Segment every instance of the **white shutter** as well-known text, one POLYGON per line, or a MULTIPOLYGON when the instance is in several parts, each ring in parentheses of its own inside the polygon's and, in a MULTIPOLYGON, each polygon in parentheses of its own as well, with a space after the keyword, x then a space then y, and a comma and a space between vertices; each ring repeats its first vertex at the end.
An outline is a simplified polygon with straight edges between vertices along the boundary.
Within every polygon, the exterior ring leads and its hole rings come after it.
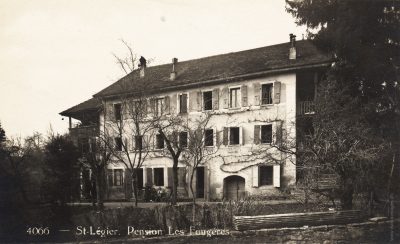
POLYGON ((280 165, 274 165, 273 168, 273 183, 274 187, 280 187, 280 165))
POLYGON ((258 165, 254 165, 252 168, 252 183, 253 187, 259 187, 259 169, 258 165))
POLYGON ((168 167, 165 166, 164 169, 164 173, 163 171, 164 175, 164 186, 166 187, 170 186, 168 184, 168 167))

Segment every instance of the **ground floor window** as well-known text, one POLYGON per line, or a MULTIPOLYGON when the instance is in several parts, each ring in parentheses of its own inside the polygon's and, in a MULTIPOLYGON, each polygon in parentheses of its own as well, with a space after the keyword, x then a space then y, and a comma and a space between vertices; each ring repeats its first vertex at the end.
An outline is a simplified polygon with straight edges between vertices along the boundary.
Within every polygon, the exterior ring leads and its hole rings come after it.
POLYGON ((259 184, 260 186, 267 185, 272 185, 273 183, 273 166, 260 166, 259 169, 259 184))
POLYGON ((154 179, 154 185, 157 186, 164 186, 164 168, 155 168, 153 169, 154 179))
POLYGON ((109 186, 122 186, 123 184, 124 179, 123 174, 123 169, 109 169, 108 172, 108 182, 109 186))

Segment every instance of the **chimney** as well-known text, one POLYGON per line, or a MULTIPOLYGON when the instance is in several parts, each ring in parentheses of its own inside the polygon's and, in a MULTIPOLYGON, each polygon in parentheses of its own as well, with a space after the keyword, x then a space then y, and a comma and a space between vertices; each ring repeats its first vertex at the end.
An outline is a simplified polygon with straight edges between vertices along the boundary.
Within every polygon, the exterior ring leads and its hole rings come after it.
POLYGON ((173 58, 172 61, 172 71, 170 75, 170 80, 172 81, 176 79, 177 74, 176 70, 176 66, 178 62, 178 59, 177 58, 173 58))
POLYGON ((146 60, 142 55, 139 60, 140 63, 139 64, 140 73, 139 73, 141 78, 145 76, 145 70, 147 62, 146 60))
POLYGON ((291 33, 289 36, 290 36, 290 42, 289 59, 291 60, 295 60, 296 58, 296 37, 295 35, 291 33))

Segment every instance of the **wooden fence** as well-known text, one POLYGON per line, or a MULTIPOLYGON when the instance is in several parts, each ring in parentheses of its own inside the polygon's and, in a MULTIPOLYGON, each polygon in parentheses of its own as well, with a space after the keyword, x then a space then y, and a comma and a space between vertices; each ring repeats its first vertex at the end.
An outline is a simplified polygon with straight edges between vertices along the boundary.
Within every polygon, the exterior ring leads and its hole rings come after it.
POLYGON ((246 230, 253 230, 266 228, 287 227, 299 227, 308 225, 310 226, 314 225, 339 224, 343 224, 361 221, 365 218, 364 213, 358 210, 348 210, 346 211, 335 211, 321 212, 299 213, 278 214, 272 215, 246 216, 234 216, 233 219, 234 228, 239 231, 246 230))

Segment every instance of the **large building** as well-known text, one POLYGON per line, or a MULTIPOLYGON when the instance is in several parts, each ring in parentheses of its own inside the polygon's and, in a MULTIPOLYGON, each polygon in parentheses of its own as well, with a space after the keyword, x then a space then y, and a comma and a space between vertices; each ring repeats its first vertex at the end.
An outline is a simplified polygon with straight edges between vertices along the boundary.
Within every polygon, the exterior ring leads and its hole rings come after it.
MULTIPOLYGON (((315 95, 315 85, 332 62, 331 57, 318 50, 308 39, 296 42, 295 36, 291 35, 290 42, 243 51, 179 62, 174 58, 172 63, 147 67, 143 58, 141 67, 94 95, 94 97, 59 114, 70 118, 70 133, 83 152, 90 150, 93 138, 106 134, 121 118, 124 111, 122 99, 130 97, 149 100, 150 113, 162 113, 170 117, 181 116, 187 119, 200 118, 205 114, 212 114, 204 131, 204 145, 215 152, 196 169, 194 176, 194 186, 196 197, 207 199, 236 199, 255 194, 276 194, 282 189, 296 183, 296 158, 278 149, 276 145, 280 145, 284 140, 296 141, 296 134, 303 119, 313 112, 313 103, 315 95), (79 125, 73 126, 71 118, 79 120, 79 125)), ((139 172, 139 186, 147 184, 160 188, 169 188, 172 184, 172 162, 162 138, 156 130, 148 135, 137 135, 125 127, 121 135, 108 133, 113 139, 116 150, 122 150, 120 145, 126 143, 133 157, 139 144, 141 148, 143 137, 147 140, 145 149, 148 155, 139 172)), ((121 162, 108 165, 107 178, 107 198, 112 199, 129 199, 132 195, 125 165, 121 162)), ((188 196, 188 182, 190 165, 183 161, 179 163, 179 180, 178 189, 181 197, 188 196)), ((189 144, 187 131, 176 131, 181 145, 189 144)), ((83 171, 83 179, 87 178, 90 172, 83 171)))

